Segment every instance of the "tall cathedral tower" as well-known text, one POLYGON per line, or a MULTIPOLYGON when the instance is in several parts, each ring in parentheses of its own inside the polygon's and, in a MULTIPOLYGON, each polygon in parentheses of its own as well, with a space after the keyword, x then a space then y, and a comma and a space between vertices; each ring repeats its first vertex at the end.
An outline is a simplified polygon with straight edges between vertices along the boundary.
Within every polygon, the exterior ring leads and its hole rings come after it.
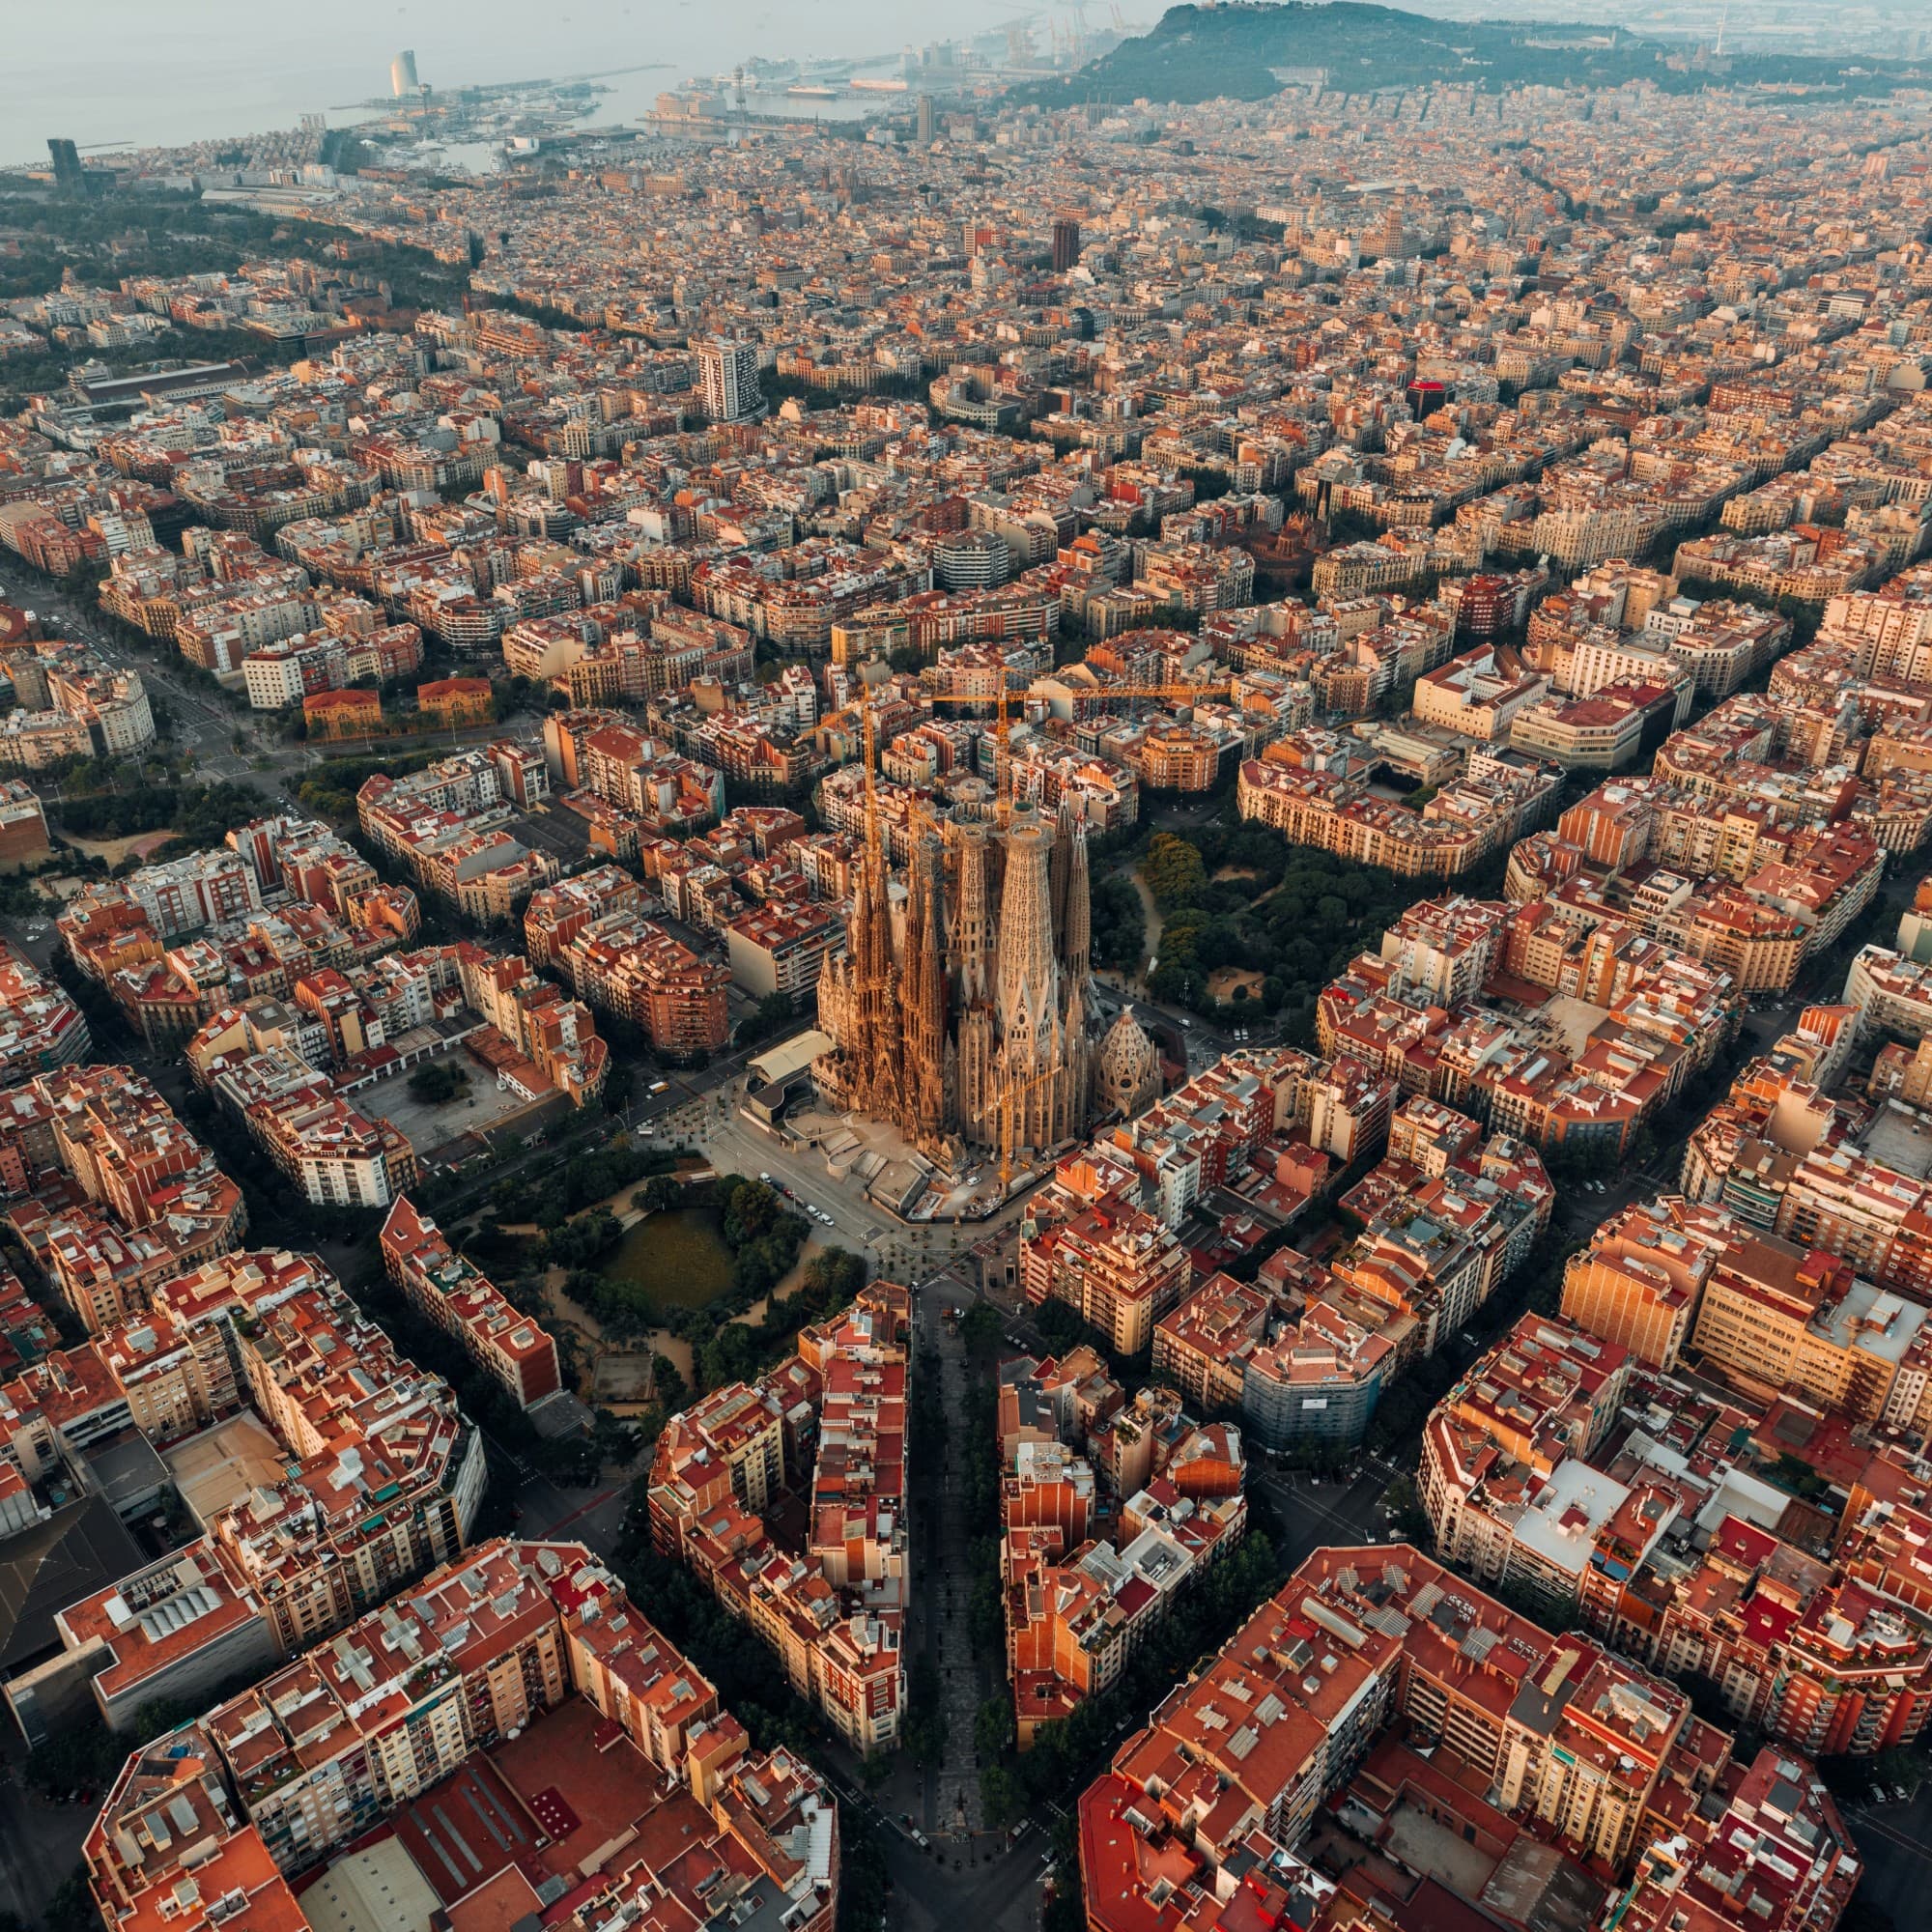
POLYGON ((1017 1147, 1042 1148, 1061 1136, 1055 1131, 1063 1113, 1055 1090, 1065 1066, 1059 990, 1059 966, 1052 917, 1052 839, 1045 827, 1032 817, 1016 817, 1007 834, 998 957, 997 1015, 1001 1033, 999 1133, 1017 1147))
POLYGON ((1079 1137, 1089 1124, 1095 1097, 1095 1008, 1091 989, 1091 902, 1085 830, 1065 805, 1051 820, 1033 810, 1014 811, 1003 824, 957 816, 914 843, 908 862, 903 934, 895 947, 883 851, 870 836, 848 926, 846 955, 828 964, 819 982, 819 1024, 834 1043, 813 1067, 817 1085, 831 1103, 892 1121, 914 1143, 942 1159, 952 1150, 1002 1148, 1037 1152, 1079 1137))
POLYGON ((947 990, 938 896, 940 855, 936 838, 922 837, 914 846, 906 933, 903 1002, 907 1116, 918 1138, 941 1136, 948 1128, 948 1043, 946 1036, 947 990))

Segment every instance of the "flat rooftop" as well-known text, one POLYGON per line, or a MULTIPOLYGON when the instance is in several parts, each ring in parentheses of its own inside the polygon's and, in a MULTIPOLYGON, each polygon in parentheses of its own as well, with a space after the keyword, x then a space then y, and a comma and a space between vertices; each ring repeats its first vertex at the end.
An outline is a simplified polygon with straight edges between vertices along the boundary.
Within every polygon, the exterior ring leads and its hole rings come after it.
POLYGON ((281 1482, 292 1460, 271 1432, 253 1411, 241 1412, 167 1449, 161 1454, 180 1494, 199 1526, 205 1529, 216 1517, 259 1488, 281 1482))
POLYGON ((536 1862, 540 1831, 517 1797, 493 1771, 487 1757, 479 1754, 391 1819, 395 1833, 441 1903, 450 1905, 513 1863, 536 1862))
POLYGON ((662 1780, 656 1768, 623 1736, 611 1737, 611 1728, 588 1701, 575 1696, 490 1753, 494 1768, 528 1808, 551 1842, 543 1857, 547 1871, 580 1870, 589 1855, 610 1846, 662 1802, 662 1780))
POLYGON ((513 1932, 527 1919, 539 1918, 548 1901, 521 1868, 511 1865, 478 1888, 447 1912, 450 1932, 513 1932))
POLYGON ((99 1492, 127 1520, 154 1507, 145 1499, 165 1489, 170 1477, 166 1463, 140 1431, 130 1425, 112 1435, 89 1443, 80 1451, 99 1492))
POLYGON ((1405 1801, 1391 1812, 1381 1845, 1409 1869, 1435 1877, 1464 1899, 1479 1899, 1498 1861, 1454 1829, 1405 1801))
POLYGON ((541 1106, 507 1086, 499 1089, 496 1075, 460 1047, 456 1052, 438 1056, 431 1065, 453 1064, 469 1077, 467 1089, 450 1101, 432 1105, 410 1091, 410 1074, 399 1075, 357 1090, 352 1096, 354 1104, 368 1118, 385 1120, 403 1133, 419 1154, 467 1132, 488 1133, 524 1112, 541 1106))
POLYGON ((1865 1151, 1875 1160, 1917 1180, 1932 1177, 1932 1120, 1893 1101, 1878 1109, 1865 1139, 1865 1151))
POLYGON ((1594 1030, 1607 1017, 1607 1009, 1570 996, 1558 995, 1545 1001, 1541 1014, 1558 1030, 1565 1052, 1573 1059, 1580 1057, 1587 1048, 1594 1030))
POLYGON ((1516 1527, 1517 1538, 1549 1565, 1577 1577, 1592 1551, 1596 1531, 1629 1499, 1630 1491, 1622 1484, 1574 1459, 1559 1464, 1537 1504, 1523 1513, 1516 1527))
POLYGON ((299 1908, 312 1932, 429 1932, 440 1904, 399 1839, 388 1836, 340 1857, 298 1894, 299 1908))
POLYGON ((1825 1315, 1818 1324, 1839 1348, 1855 1347, 1896 1368, 1925 1321, 1926 1311, 1916 1302, 1861 1279, 1825 1315))

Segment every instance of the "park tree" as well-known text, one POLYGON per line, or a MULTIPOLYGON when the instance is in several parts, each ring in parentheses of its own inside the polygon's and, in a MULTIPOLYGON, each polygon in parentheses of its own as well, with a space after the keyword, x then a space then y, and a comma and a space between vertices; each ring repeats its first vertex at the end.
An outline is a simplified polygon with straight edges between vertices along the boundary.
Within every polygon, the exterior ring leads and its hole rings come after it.
POLYGON ((1200 849, 1189 840, 1168 833, 1154 833, 1140 870, 1158 906, 1164 913, 1197 901, 1207 887, 1207 872, 1200 849))

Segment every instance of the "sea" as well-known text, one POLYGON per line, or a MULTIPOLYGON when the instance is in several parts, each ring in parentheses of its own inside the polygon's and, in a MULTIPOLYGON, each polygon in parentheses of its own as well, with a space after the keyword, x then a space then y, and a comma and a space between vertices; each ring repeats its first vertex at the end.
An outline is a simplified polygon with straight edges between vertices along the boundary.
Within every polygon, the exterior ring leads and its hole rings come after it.
MULTIPOLYGON (((388 98, 390 60, 410 48, 419 79, 437 89, 534 79, 594 78, 604 87, 589 124, 620 125, 648 111, 658 94, 690 77, 725 74, 750 58, 867 61, 1031 21, 1036 45, 1046 47, 1053 0, 1030 8, 1010 0, 328 0, 321 7, 271 0, 67 0, 57 6, 0 0, 0 165, 46 159, 46 138, 65 135, 86 151, 178 145, 298 125, 303 114, 322 112, 331 127, 366 119, 369 100, 388 98)), ((766 111, 858 112, 880 102, 788 101, 776 93, 765 97, 766 111)), ((896 72, 896 65, 874 65, 868 73, 896 72)))

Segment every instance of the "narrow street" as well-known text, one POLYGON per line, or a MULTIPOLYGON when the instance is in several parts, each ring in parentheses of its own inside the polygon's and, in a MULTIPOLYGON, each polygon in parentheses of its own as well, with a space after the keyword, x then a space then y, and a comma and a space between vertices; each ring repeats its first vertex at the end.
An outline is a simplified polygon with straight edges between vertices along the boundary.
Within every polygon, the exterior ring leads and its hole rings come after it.
POLYGON ((922 1285, 918 1320, 921 1342, 937 1366, 946 1425, 945 1462, 927 1475, 915 1557, 914 1595, 917 1649, 936 1666, 948 1726, 943 1764, 924 1771, 923 1829, 930 1835, 967 1837, 980 1827, 978 1777, 974 1749, 974 1719, 984 1693, 974 1655, 970 1623, 971 1577, 964 1496, 964 1457, 972 1452, 965 1427, 968 1353, 960 1333, 942 1319, 945 1305, 964 1299, 959 1286, 943 1276, 922 1285))

